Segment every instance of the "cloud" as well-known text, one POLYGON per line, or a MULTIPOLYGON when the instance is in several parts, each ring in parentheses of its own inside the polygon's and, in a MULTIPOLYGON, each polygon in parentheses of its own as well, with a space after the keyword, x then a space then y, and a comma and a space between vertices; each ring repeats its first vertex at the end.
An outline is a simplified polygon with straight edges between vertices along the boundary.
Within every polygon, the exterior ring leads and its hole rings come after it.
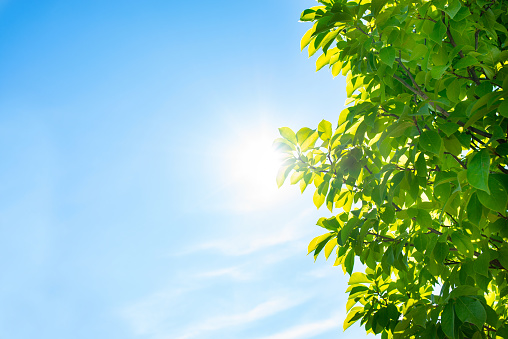
MULTIPOLYGON (((259 320, 266 318, 304 303, 311 296, 301 297, 294 294, 290 295, 273 297, 248 308, 242 312, 233 312, 224 314, 214 315, 204 319, 197 316, 199 322, 187 324, 177 324, 171 321, 172 313, 176 299, 191 291, 189 290, 176 290, 169 293, 158 293, 128 307, 121 311, 121 316, 128 321, 135 335, 147 336, 151 338, 170 339, 187 339, 195 337, 205 333, 242 326, 247 326, 259 320)), ((230 310, 233 308, 224 308, 230 310)))
POLYGON ((214 270, 206 272, 197 273, 195 276, 197 278, 210 278, 229 277, 235 280, 251 280, 254 275, 254 271, 253 273, 251 269, 249 273, 245 268, 238 266, 234 267, 231 267, 214 270))
POLYGON ((136 335, 156 335, 162 331, 164 331, 164 325, 171 315, 170 311, 175 300, 181 296, 193 291, 195 288, 175 288, 159 292, 146 297, 142 300, 124 308, 120 312, 120 316, 127 321, 136 335))
POLYGON ((312 338, 320 334, 333 330, 340 331, 341 320, 345 317, 344 313, 340 313, 332 316, 330 318, 319 321, 311 322, 299 325, 293 327, 278 333, 260 338, 257 339, 301 339, 312 338))
POLYGON ((185 335, 178 337, 178 339, 188 339, 206 332, 215 331, 227 328, 231 328, 236 326, 249 324, 261 319, 274 315, 278 313, 296 306, 304 302, 308 298, 282 297, 277 297, 259 304, 246 312, 223 315, 212 317, 192 326, 187 330, 185 335))
POLYGON ((306 217, 310 215, 315 209, 310 207, 303 210, 287 223, 283 225, 278 225, 274 228, 273 224, 267 225, 260 225, 256 227, 232 230, 229 236, 225 238, 223 237, 199 244, 188 250, 185 254, 207 250, 217 250, 227 255, 238 256, 250 254, 261 250, 265 248, 292 242, 308 237, 313 231, 306 221, 306 217))

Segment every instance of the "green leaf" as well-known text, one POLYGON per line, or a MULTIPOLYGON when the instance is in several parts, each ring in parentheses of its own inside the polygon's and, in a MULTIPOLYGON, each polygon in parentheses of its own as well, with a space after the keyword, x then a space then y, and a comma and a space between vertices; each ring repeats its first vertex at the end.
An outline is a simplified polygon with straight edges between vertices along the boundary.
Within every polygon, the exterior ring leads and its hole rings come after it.
POLYGON ((486 277, 488 277, 488 269, 490 265, 490 257, 489 252, 484 252, 474 261, 474 265, 473 265, 475 272, 486 277))
POLYGON ((442 144, 442 140, 438 133, 434 131, 430 130, 428 130, 421 133, 419 140, 419 147, 425 151, 436 154, 436 155, 439 154, 442 144))
POLYGON ((448 122, 441 125, 440 126, 440 130, 445 133, 447 137, 449 137, 453 134, 459 129, 459 125, 455 123, 449 122, 448 122))
POLYGON ((422 209, 418 209, 418 213, 416 217, 416 220, 420 226, 426 229, 432 226, 432 218, 429 213, 428 211, 422 209))
POLYGON ((439 66, 434 66, 431 70, 431 75, 433 79, 440 79, 448 68, 450 66, 448 65, 441 65, 439 66))
POLYGON ((279 129, 279 133, 280 133, 282 137, 290 142, 294 145, 298 144, 297 143, 296 135, 295 134, 290 128, 286 127, 282 127, 280 128, 279 129))
POLYGON ((441 327, 443 331, 448 338, 454 339, 455 337, 455 313, 453 304, 450 301, 444 308, 442 313, 441 316, 441 327))
POLYGON ((324 141, 326 141, 330 139, 333 133, 332 130, 332 124, 329 122, 325 120, 323 120, 319 123, 318 128, 318 133, 320 138, 324 141))
POLYGON ((427 167, 425 157, 423 153, 420 153, 415 163, 416 172, 418 176, 422 177, 426 177, 427 175, 427 167))
POLYGON ((477 326, 478 329, 482 329, 486 321, 486 312, 480 301, 478 299, 474 299, 466 296, 462 296, 457 299, 455 306, 455 310, 458 317, 462 322, 467 322, 472 323, 477 326))
POLYGON ((318 138, 318 134, 317 132, 313 132, 310 136, 305 139, 305 140, 301 145, 301 151, 304 152, 308 150, 310 148, 314 147, 314 145, 318 138))
POLYGON ((388 247, 388 248, 382 257, 381 264, 383 271, 388 275, 392 274, 391 273, 391 268, 395 259, 394 256, 393 249, 392 247, 388 247))
POLYGON ((385 47, 380 50, 379 55, 382 62, 391 67, 392 67, 395 60, 395 48, 391 46, 387 46, 389 47, 385 47))
POLYGON ((296 134, 296 139, 298 143, 299 144, 301 145, 306 139, 314 133, 314 130, 306 127, 302 127, 296 134))
POLYGON ((429 34, 430 39, 437 43, 437 44, 441 45, 445 34, 446 34, 446 26, 440 21, 442 20, 437 20, 434 24, 434 26, 430 35, 429 34))
POLYGON ((354 218, 349 219, 342 229, 341 228, 340 234, 342 242, 343 243, 345 243, 349 237, 349 236, 351 232, 358 224, 360 220, 358 218, 354 217, 354 218))
POLYGON ((476 192, 472 194, 472 195, 467 206, 467 215, 469 220, 475 224, 478 225, 482 217, 482 213, 483 207, 480 202, 477 196, 476 192))
POLYGON ((503 117, 508 118, 508 100, 504 99, 500 105, 499 104, 498 111, 503 117))
POLYGON ((466 285, 456 287, 449 295, 449 298, 452 299, 457 298, 461 296, 473 296, 478 294, 479 288, 477 287, 466 285))
POLYGON ((445 261, 444 260, 448 254, 449 250, 449 246, 447 243, 443 242, 438 242, 434 248, 433 253, 435 259, 438 263, 442 263, 445 261))
POLYGON ((456 247, 460 253, 467 256, 471 258, 473 258, 474 254, 474 247, 469 238, 463 234, 458 231, 456 231, 451 234, 452 244, 456 246, 456 247))
POLYGON ((448 3, 448 7, 443 10, 449 15, 452 20, 458 12, 461 8, 461 4, 459 0, 449 0, 448 3))
POLYGON ((490 163, 490 158, 489 153, 486 149, 482 149, 480 152, 476 152, 468 165, 467 172, 467 179, 470 184, 474 187, 478 189, 486 192, 490 194, 488 183, 490 163))
POLYGON ((506 213, 506 207, 508 200, 508 195, 503 185, 497 180, 493 177, 488 177, 488 186, 490 193, 490 195, 484 191, 478 191, 478 197, 480 202, 486 207, 498 212, 502 213, 506 213))
POLYGON ((463 58, 460 59, 454 66, 455 69, 464 69, 471 66, 479 64, 478 60, 472 56, 471 56, 468 55, 463 58))
POLYGON ((416 60, 422 58, 427 54, 428 50, 427 46, 423 44, 417 44, 413 49, 411 52, 411 60, 416 60))

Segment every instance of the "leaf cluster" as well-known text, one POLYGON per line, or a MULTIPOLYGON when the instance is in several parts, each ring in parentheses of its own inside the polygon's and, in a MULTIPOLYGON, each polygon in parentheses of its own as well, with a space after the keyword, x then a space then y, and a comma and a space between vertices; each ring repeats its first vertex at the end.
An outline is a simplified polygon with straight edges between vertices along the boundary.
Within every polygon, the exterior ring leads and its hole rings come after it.
POLYGON ((316 223, 327 232, 312 240, 308 249, 316 258, 321 253, 334 259, 350 277, 345 329, 358 320, 368 332, 380 334, 382 338, 508 338, 508 63, 508 1, 504 0, 353 0, 320 0, 320 5, 305 10, 299 19, 314 23, 301 40, 301 49, 307 48, 309 56, 319 53, 316 63, 317 70, 328 66, 334 77, 341 73, 347 77, 347 107, 341 112, 336 127, 324 119, 315 130, 305 127, 296 132, 286 127, 280 129, 281 137, 274 142, 287 157, 277 176, 279 187, 288 177, 291 184, 299 184, 302 192, 310 186, 314 188, 313 204, 340 212, 330 218, 322 218, 316 223), (362 272, 355 271, 355 257, 363 264, 362 272))

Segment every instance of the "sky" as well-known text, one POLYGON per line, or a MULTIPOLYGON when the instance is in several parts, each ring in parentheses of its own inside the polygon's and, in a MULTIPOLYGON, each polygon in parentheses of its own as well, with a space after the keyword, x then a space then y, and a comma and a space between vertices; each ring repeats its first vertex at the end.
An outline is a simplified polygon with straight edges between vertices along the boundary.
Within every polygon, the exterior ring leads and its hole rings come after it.
POLYGON ((280 126, 315 128, 323 118, 335 124, 345 102, 345 78, 333 78, 328 71, 315 72, 314 59, 299 51, 299 40, 310 26, 297 21, 302 10, 316 4, 309 0, 210 1, 130 0, 0 0, 0 297, 0 337, 21 339, 114 338, 182 339, 286 339, 367 337, 357 325, 343 333, 347 282, 341 268, 321 257, 315 262, 306 252, 308 242, 325 231, 314 224, 319 217, 331 214, 313 207, 311 190, 301 195, 297 186, 276 187, 277 154, 270 148, 280 126))

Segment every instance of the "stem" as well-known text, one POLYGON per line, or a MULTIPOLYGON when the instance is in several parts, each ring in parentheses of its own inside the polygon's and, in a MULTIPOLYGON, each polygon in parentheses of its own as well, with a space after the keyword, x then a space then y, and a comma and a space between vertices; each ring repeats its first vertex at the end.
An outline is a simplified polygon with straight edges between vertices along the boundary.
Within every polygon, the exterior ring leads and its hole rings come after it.
MULTIPOLYGON (((428 100, 433 107, 442 114, 446 117, 450 117, 450 113, 440 106, 434 102, 420 89, 416 89, 407 84, 403 79, 396 75, 392 76, 398 81, 405 87, 415 94, 419 95, 423 100, 428 100)), ((482 136, 487 138, 491 138, 492 136, 491 134, 475 128, 473 127, 468 127, 468 130, 482 136)), ((459 125, 464 127, 465 123, 461 121, 457 121, 458 126, 459 125)))
POLYGON ((456 156, 449 152, 445 152, 443 153, 451 155, 464 169, 467 169, 466 165, 456 156))
MULTIPOLYGON (((474 68, 475 67, 467 67, 468 72, 475 83, 476 85, 480 85, 480 81, 478 77, 474 68)), ((447 35, 453 47, 456 47, 456 44, 451 33, 450 29, 450 25, 448 23, 447 28, 447 35)), ((459 56, 464 59, 464 55, 461 49, 459 52, 459 56)), ((446 24, 444 21, 444 17, 443 18, 443 22, 446 26, 446 24)), ((477 40, 475 45, 476 46, 477 44, 477 40)), ((442 12, 443 14, 444 15, 444 12, 442 12)), ((476 33, 475 36, 476 38, 476 33)))

